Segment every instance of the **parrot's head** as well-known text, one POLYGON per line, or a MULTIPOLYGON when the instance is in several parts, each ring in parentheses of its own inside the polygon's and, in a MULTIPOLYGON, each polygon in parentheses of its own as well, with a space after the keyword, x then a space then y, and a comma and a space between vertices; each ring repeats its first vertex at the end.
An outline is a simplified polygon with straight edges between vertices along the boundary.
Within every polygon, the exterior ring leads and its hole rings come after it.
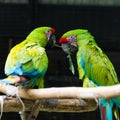
POLYGON ((27 39, 32 40, 30 41, 34 41, 41 45, 42 47, 49 46, 54 46, 55 42, 56 44, 55 30, 54 28, 50 27, 46 27, 48 26, 44 27, 39 27, 34 29, 27 37, 27 39))
POLYGON ((90 39, 87 39, 91 36, 90 33, 87 31, 89 30, 81 29, 73 29, 75 30, 71 30, 63 34, 61 38, 59 39, 59 43, 60 43, 62 48, 65 53, 69 54, 76 53, 78 51, 78 47, 81 45, 85 44, 88 42, 89 42, 90 39))

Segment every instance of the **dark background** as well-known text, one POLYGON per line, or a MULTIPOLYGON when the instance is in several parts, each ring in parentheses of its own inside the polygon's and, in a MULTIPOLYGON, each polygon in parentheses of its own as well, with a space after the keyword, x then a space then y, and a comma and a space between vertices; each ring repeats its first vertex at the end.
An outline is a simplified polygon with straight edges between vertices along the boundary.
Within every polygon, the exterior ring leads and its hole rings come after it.
MULTIPOLYGON (((109 57, 115 67, 117 74, 120 79, 120 21, 120 7, 106 6, 94 6, 60 5, 42 5, 35 2, 27 4, 0 4, 0 76, 1 78, 5 77, 4 72, 4 67, 5 61, 11 47, 25 39, 26 35, 34 28, 40 26, 53 26, 56 30, 56 35, 58 40, 62 34, 67 31, 71 29, 82 28, 87 29, 94 35, 96 40, 99 45, 109 57)), ((81 86, 82 82, 78 80, 77 75, 75 76, 72 75, 68 68, 68 63, 66 58, 66 54, 62 52, 60 48, 55 48, 51 49, 47 48, 47 52, 49 59, 49 67, 46 76, 45 87, 49 87, 74 86, 81 86)), ((82 113, 56 113, 40 112, 38 118, 40 120, 44 119, 45 120, 67 120, 65 119, 74 120, 86 120, 90 119, 95 120, 99 120, 100 118, 99 114, 99 110, 95 110, 97 111, 82 113)), ((5 120, 11 119, 14 120, 19 120, 19 113, 4 113, 2 119, 5 120)))

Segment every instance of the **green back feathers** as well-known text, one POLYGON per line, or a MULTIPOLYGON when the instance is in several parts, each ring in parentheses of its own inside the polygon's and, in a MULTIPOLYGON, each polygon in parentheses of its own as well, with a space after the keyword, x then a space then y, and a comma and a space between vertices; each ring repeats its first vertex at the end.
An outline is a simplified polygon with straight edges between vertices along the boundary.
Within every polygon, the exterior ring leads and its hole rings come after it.
POLYGON ((38 44, 43 47, 45 47, 48 41, 47 42, 47 37, 45 33, 47 30, 51 30, 53 28, 49 27, 37 27, 39 28, 35 28, 26 38, 25 43, 26 41, 31 42, 29 41, 34 42, 38 44))

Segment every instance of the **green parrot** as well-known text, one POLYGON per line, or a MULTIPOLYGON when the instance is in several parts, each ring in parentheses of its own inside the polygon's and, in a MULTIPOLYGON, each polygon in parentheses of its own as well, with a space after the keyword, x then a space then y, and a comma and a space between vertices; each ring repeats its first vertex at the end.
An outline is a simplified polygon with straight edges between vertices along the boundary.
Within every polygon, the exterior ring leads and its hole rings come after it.
MULTIPOLYGON (((96 42, 93 36, 85 29, 74 29, 76 30, 71 30, 63 34, 59 41, 64 52, 68 54, 68 56, 70 64, 70 68, 73 73, 74 73, 74 69, 73 65, 71 61, 71 56, 72 54, 76 54, 76 58, 78 69, 79 79, 83 81, 83 87, 89 87, 104 86, 108 86, 112 85, 119 84, 118 78, 113 65, 107 56, 101 49, 96 42)), ((101 114, 101 119, 104 120, 112 120, 113 118, 113 113, 114 111, 115 118, 118 120, 120 120, 118 109, 119 107, 120 109, 120 97, 115 97, 117 98, 107 99, 102 99, 104 98, 99 99, 99 106, 101 114)))
POLYGON ((27 36, 25 40, 18 44, 13 47, 8 55, 5 65, 5 73, 8 77, 4 79, 1 79, 0 82, 5 83, 25 86, 31 88, 35 87, 36 86, 39 88, 43 88, 44 86, 44 77, 48 67, 48 58, 45 49, 46 46, 49 45, 53 46, 55 42, 55 37, 54 32, 55 34, 55 29, 47 26, 43 27, 40 27, 36 28, 27 36))

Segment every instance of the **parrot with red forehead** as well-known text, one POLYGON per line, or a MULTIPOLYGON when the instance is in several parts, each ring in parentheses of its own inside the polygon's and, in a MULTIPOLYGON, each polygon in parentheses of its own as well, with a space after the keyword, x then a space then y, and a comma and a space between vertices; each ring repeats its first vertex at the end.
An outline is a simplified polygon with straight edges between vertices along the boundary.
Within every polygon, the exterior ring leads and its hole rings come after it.
MULTIPOLYGON (((69 60, 71 62, 70 64, 70 68, 73 73, 74 73, 74 67, 71 61, 71 56, 72 54, 76 54, 76 58, 77 64, 78 69, 79 79, 83 81, 83 87, 91 87, 104 86, 108 86, 112 85, 119 84, 118 78, 113 65, 107 56, 98 45, 95 40, 94 38, 88 30, 84 29, 74 29, 76 30, 71 30, 63 34, 59 41, 64 52, 68 54, 69 60)), ((120 97, 114 97, 116 98, 108 99, 102 99, 104 98, 99 99, 99 106, 101 114, 101 119, 104 120, 113 120, 113 112, 114 114, 114 118, 115 116, 116 120, 120 120, 118 109, 119 107, 120 109, 120 97)))
POLYGON ((44 77, 48 67, 48 59, 45 48, 48 44, 49 45, 53 46, 55 43, 55 37, 54 32, 55 34, 55 29, 51 27, 46 26, 44 27, 40 27, 36 28, 27 36, 25 40, 24 40, 20 43, 16 45, 11 49, 9 54, 8 55, 5 65, 5 73, 8 77, 4 79, 1 79, 0 82, 4 83, 13 84, 18 84, 32 88, 35 86, 36 86, 39 88, 43 88, 44 86, 44 77))

